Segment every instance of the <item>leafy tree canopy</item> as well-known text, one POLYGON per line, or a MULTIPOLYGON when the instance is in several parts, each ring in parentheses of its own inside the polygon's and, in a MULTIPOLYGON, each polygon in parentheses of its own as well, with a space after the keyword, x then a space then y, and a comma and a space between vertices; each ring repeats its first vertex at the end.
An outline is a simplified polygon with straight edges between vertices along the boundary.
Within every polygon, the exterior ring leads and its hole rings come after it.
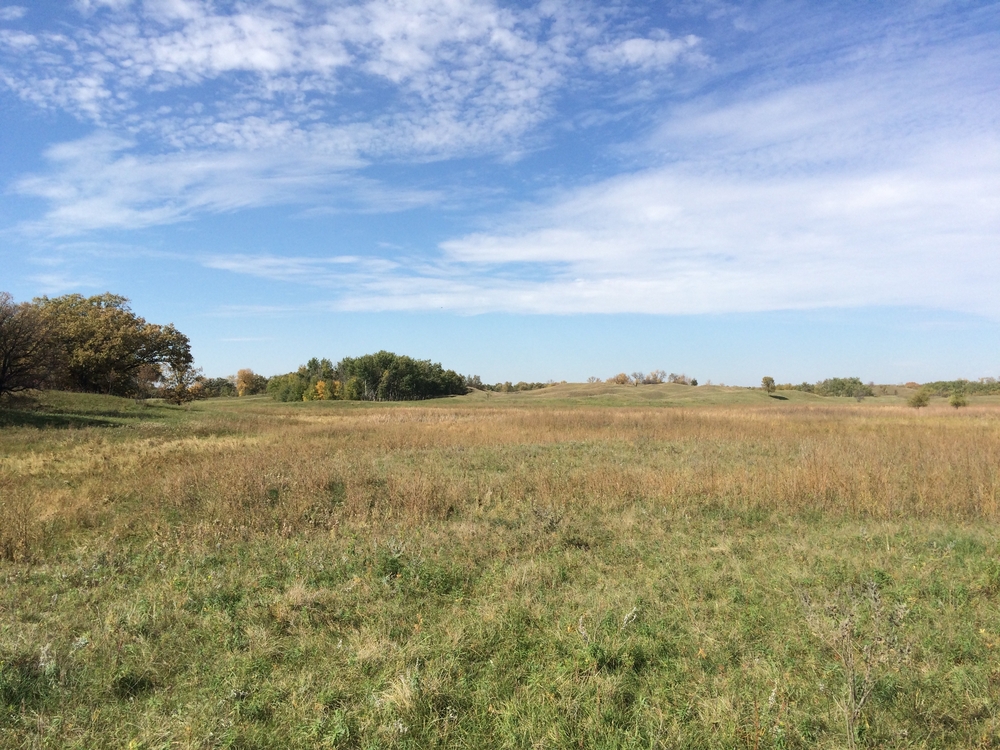
POLYGON ((32 304, 39 314, 56 363, 52 372, 51 385, 64 389, 122 395, 132 395, 142 388, 136 378, 145 365, 163 366, 175 377, 190 370, 192 362, 189 340, 171 324, 165 326, 149 323, 132 312, 125 297, 106 293, 88 298, 75 294, 53 298, 43 297, 35 299, 32 304))
POLYGON ((347 356, 335 365, 328 359, 312 359, 293 373, 271 378, 266 389, 276 400, 287 401, 337 399, 381 401, 417 400, 452 395, 460 395, 467 392, 466 378, 451 370, 445 370, 441 364, 384 351, 353 358, 347 356))
POLYGON ((825 396, 852 397, 859 398, 875 396, 873 386, 863 383, 859 377, 844 377, 842 378, 831 378, 812 384, 805 382, 799 385, 786 384, 773 386, 778 390, 797 390, 825 396))

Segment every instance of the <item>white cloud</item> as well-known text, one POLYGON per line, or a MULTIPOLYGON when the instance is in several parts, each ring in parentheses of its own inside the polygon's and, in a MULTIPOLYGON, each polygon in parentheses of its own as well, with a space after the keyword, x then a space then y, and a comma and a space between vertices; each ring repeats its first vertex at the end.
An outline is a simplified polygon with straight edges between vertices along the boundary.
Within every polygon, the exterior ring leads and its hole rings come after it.
POLYGON ((596 66, 615 69, 632 68, 643 70, 671 66, 683 56, 700 62, 705 59, 698 50, 700 40, 692 35, 679 39, 663 34, 658 38, 631 38, 612 44, 591 47, 587 52, 588 60, 596 66))
POLYGON ((44 220, 32 229, 53 235, 97 228, 135 228, 183 220, 201 211, 226 212, 248 207, 319 199, 324 189, 350 185, 350 179, 338 174, 359 164, 352 155, 333 152, 233 151, 226 152, 210 151, 174 153, 158 156, 132 154, 133 142, 104 134, 50 148, 46 155, 53 168, 50 173, 23 178, 13 186, 18 193, 47 199, 51 207, 44 220))
POLYGON ((606 312, 707 313, 879 305, 931 306, 1000 318, 1000 263, 995 252, 1000 231, 1000 137, 989 97, 991 75, 967 61, 948 72, 946 62, 931 55, 903 87, 895 71, 833 77, 825 82, 733 96, 727 102, 708 97, 677 109, 636 157, 659 158, 657 166, 565 190, 523 211, 492 220, 490 228, 443 242, 439 256, 370 273, 349 267, 328 274, 317 268, 279 271, 281 259, 230 270, 332 289, 343 309, 502 311, 545 313, 606 312))
POLYGON ((7 6, 3 7, 0 7, 0 22, 7 22, 22 19, 27 13, 27 8, 20 6, 7 6))
POLYGON ((30 49, 38 46, 38 39, 34 35, 19 31, 15 31, 7 29, 0 29, 0 45, 19 53, 25 52, 30 49))
MULTIPOLYGON (((93 139, 52 149, 49 172, 18 179, 13 189, 51 202, 45 221, 57 232, 87 231, 107 227, 136 227, 185 219, 196 213, 284 202, 343 183, 345 171, 372 159, 439 159, 486 153, 516 155, 519 140, 553 114, 555 97, 599 35, 606 41, 606 66, 667 64, 696 42, 674 40, 660 33, 646 45, 636 37, 614 42, 614 29, 593 13, 550 0, 526 9, 503 8, 491 0, 371 0, 346 5, 293 0, 245 2, 225 14, 210 0, 80 0, 86 21, 77 29, 61 32, 0 30, 0 81, 22 98, 41 107, 64 109, 100 127, 93 139)), ((393 204, 407 192, 382 190, 393 204)), ((410 205, 427 200, 411 190, 410 205)))
MULTIPOLYGON (((498 222, 492 229, 444 242, 445 258, 458 267, 489 269, 535 267, 537 281, 525 275, 516 294, 480 273, 483 306, 539 312, 712 312, 894 304, 935 306, 1000 317, 1000 265, 995 250, 1000 231, 1000 136, 987 92, 996 81, 980 60, 951 66, 939 55, 930 55, 901 82, 898 70, 836 76, 824 82, 737 96, 723 103, 709 97, 677 109, 648 144, 647 158, 658 152, 672 156, 658 166, 563 192, 540 206, 498 222)), ((453 306, 478 304, 466 294, 454 294, 453 306)), ((391 303, 402 306, 416 296, 398 292, 391 303)))
MULTIPOLYGON (((500 8, 493 0, 372 0, 351 4, 248 1, 226 15, 206 0, 148 0, 144 4, 87 1, 80 6, 90 13, 89 22, 72 32, 11 36, 5 42, 14 53, 32 44, 38 54, 0 57, 0 73, 7 85, 22 97, 38 105, 62 108, 99 124, 128 128, 157 126, 168 142, 190 142, 211 135, 216 125, 235 125, 251 110, 260 120, 286 119, 300 127, 327 117, 333 107, 340 123, 346 119, 376 127, 380 135, 367 145, 396 154, 462 153, 469 149, 502 149, 551 113, 551 96, 600 33, 613 37, 613 30, 596 16, 552 1, 527 9, 500 8), (151 118, 151 100, 192 89, 204 107, 151 118), (347 106, 341 102, 345 88, 353 98, 347 106)), ((614 67, 629 64, 639 68, 669 63, 694 39, 680 41, 658 34, 655 39, 612 40, 598 56, 614 67)))
MULTIPOLYGON (((626 312, 692 313, 889 304, 938 306, 1000 316, 1000 305, 994 292, 1000 282, 1000 264, 993 260, 996 238, 1000 233, 1000 141, 961 144, 937 154, 927 154, 909 168, 855 176, 708 177, 674 166, 609 180, 576 192, 537 214, 495 233, 471 235, 445 243, 444 250, 455 263, 501 267, 512 262, 553 267, 542 282, 522 284, 520 297, 493 296, 493 306, 537 312, 626 312)), ((453 302, 460 307, 469 303, 463 296, 453 302)))
POLYGON ((908 167, 861 176, 712 179, 677 168, 662 168, 609 180, 572 193, 536 213, 513 220, 495 232, 465 236, 443 244, 444 256, 436 260, 407 259, 242 257, 210 260, 209 266, 280 282, 324 288, 335 295, 331 307, 346 310, 406 310, 445 309, 470 313, 497 311, 528 313, 633 312, 683 314, 890 305, 937 307, 1000 318, 1000 265, 995 258, 996 237, 1000 235, 1000 141, 958 144, 923 156, 908 167))
POLYGON ((125 8, 133 4, 133 0, 75 0, 74 4, 82 13, 91 13, 103 8, 108 8, 118 10, 125 8))

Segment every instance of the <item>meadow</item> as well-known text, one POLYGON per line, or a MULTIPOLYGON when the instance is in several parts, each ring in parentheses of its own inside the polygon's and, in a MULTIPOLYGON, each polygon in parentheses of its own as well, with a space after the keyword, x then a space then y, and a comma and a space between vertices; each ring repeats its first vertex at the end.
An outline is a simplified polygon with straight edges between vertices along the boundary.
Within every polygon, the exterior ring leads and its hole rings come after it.
POLYGON ((937 398, 924 410, 907 408, 902 395, 855 401, 789 391, 773 398, 758 390, 662 385, 639 387, 567 384, 525 393, 473 395, 408 404, 341 402, 277 403, 264 398, 216 399, 181 406, 54 392, 0 410, 0 748, 844 748, 1000 748, 1000 401, 982 396, 958 411, 937 398))

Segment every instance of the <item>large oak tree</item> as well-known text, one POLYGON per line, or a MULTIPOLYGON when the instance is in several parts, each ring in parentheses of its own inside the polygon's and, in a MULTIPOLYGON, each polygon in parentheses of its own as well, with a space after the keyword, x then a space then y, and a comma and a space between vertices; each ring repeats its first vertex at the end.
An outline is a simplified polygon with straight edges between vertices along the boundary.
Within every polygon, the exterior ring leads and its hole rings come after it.
POLYGON ((77 294, 53 298, 43 297, 35 299, 31 305, 37 309, 57 364, 52 371, 51 386, 64 389, 128 396, 139 391, 139 374, 149 366, 164 367, 169 373, 188 372, 192 362, 189 340, 172 325, 151 324, 131 311, 126 297, 107 293, 87 298, 77 294))

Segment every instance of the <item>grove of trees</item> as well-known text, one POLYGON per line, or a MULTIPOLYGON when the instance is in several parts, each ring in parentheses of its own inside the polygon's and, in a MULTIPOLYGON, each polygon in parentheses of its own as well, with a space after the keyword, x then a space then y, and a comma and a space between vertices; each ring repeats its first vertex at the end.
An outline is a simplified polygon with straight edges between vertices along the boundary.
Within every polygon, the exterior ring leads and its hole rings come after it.
POLYGON ((126 396, 147 396, 155 386, 159 394, 173 400, 184 400, 197 374, 193 369, 189 339, 172 325, 151 324, 132 312, 125 297, 107 293, 90 297, 73 294, 53 298, 39 297, 28 303, 16 304, 8 293, 0 293, 0 395, 29 389, 48 388, 126 396))
POLYGON ((985 377, 975 381, 964 380, 944 381, 937 381, 924 384, 922 387, 935 396, 945 397, 957 393, 972 395, 1000 395, 1000 381, 993 377, 985 377))
POLYGON ((843 378, 830 378, 813 384, 805 382, 798 385, 786 384, 773 386, 778 390, 795 390, 818 394, 824 396, 832 396, 861 398, 875 396, 872 384, 864 384, 859 377, 845 377, 843 378))
POLYGON ((666 383, 695 386, 699 385, 697 379, 689 377, 685 374, 668 373, 660 368, 647 373, 639 371, 634 372, 630 375, 622 372, 608 378, 604 381, 595 376, 588 377, 587 383, 603 383, 622 385, 631 385, 635 386, 666 383))
POLYGON ((268 381, 267 392, 278 401, 329 400, 406 401, 465 394, 468 389, 465 378, 452 370, 445 370, 441 364, 384 351, 355 358, 345 357, 335 365, 328 359, 311 359, 295 372, 273 377, 268 381))

